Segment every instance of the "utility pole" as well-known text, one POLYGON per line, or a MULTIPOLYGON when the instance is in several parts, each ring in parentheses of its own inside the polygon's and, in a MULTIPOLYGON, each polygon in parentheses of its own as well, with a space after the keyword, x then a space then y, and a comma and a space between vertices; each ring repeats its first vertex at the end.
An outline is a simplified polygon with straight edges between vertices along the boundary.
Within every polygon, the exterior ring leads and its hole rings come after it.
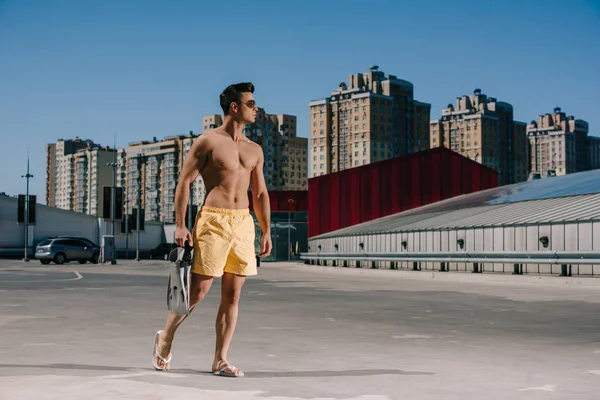
POLYGON ((140 225, 141 203, 141 195, 142 185, 143 183, 140 179, 140 184, 138 190, 138 200, 137 204, 136 223, 136 233, 137 237, 136 244, 136 261, 140 261, 139 253, 140 233, 140 225))
POLYGON ((125 212, 125 216, 124 214, 125 220, 125 258, 128 259, 128 250, 129 252, 128 245, 128 232, 128 220, 129 220, 128 216, 129 206, 128 195, 125 195, 124 203, 125 207, 124 206, 125 212))
POLYGON ((27 171, 26 175, 22 175, 22 177, 26 178, 26 195, 25 200, 24 235, 25 240, 24 243, 24 257, 23 261, 29 262, 28 253, 28 239, 29 209, 29 179, 34 177, 30 172, 29 148, 28 148, 27 171))
POLYGON ((115 245, 115 252, 113 260, 111 260, 111 264, 113 265, 117 264, 116 257, 116 247, 115 224, 116 202, 116 170, 117 166, 116 157, 117 150, 116 149, 116 134, 114 134, 113 157, 113 163, 107 163, 108 166, 112 166, 113 170, 112 184, 111 197, 111 234, 113 238, 115 245))

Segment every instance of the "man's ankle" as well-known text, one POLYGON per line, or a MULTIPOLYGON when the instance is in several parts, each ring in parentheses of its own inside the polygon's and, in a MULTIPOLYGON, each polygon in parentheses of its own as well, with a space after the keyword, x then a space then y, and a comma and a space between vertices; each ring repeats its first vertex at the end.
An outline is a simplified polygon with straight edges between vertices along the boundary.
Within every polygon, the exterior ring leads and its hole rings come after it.
POLYGON ((213 365, 214 365, 219 368, 220 368, 228 364, 228 363, 225 358, 215 358, 214 362, 213 360, 213 365))
POLYGON ((170 343, 173 341, 174 335, 168 335, 166 331, 162 331, 159 335, 161 341, 164 341, 170 343))

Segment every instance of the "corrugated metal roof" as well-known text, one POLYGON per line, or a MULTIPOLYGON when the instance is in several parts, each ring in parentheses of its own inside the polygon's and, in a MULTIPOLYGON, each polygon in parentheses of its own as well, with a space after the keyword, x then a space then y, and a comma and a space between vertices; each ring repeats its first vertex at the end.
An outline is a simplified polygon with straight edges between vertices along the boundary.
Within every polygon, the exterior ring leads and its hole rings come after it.
POLYGON ((556 177, 497 188, 458 197, 339 230, 315 237, 320 238, 420 230, 464 228, 565 222, 587 220, 600 220, 600 169, 582 173, 556 177))

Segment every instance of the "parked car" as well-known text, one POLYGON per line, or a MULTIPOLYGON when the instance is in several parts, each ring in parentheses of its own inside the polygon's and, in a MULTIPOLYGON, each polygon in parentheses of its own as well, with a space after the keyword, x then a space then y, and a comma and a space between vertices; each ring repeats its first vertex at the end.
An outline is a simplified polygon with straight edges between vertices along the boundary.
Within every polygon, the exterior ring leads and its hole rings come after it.
POLYGON ((150 251, 149 256, 150 259, 161 259, 168 260, 169 253, 178 246, 174 243, 162 243, 150 251))
POLYGON ((39 243, 36 247, 35 258, 39 259, 42 264, 48 264, 52 261, 59 265, 70 261, 78 261, 81 265, 89 261, 97 265, 99 259, 100 251, 100 247, 91 241, 85 238, 62 236, 53 238, 49 238, 39 243))

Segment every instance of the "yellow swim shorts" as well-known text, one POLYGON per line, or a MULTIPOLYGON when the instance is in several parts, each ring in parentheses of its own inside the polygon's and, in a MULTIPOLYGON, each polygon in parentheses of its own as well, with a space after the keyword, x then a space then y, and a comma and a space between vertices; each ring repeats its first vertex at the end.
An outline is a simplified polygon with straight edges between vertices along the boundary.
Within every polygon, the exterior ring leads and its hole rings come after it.
POLYGON ((203 206, 197 216, 192 235, 194 244, 194 259, 192 269, 193 273, 209 276, 222 276, 224 272, 240 275, 249 276, 257 274, 255 247, 255 230, 254 221, 248 209, 227 209, 203 206))

